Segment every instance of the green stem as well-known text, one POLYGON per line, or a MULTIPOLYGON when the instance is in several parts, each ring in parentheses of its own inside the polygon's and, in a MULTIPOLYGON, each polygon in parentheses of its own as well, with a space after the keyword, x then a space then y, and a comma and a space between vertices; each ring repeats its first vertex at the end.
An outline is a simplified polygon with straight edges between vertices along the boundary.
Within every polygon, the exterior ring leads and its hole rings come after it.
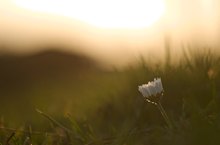
POLYGON ((170 129, 173 129, 173 126, 170 119, 169 118, 166 113, 160 102, 158 102, 157 105, 158 108, 161 113, 167 124, 170 129))

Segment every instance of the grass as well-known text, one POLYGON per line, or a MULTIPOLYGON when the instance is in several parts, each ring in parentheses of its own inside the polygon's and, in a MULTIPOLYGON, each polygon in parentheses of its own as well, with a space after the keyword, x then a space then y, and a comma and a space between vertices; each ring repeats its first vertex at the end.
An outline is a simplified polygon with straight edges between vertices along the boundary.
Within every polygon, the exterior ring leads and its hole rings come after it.
POLYGON ((218 88, 220 88, 220 56, 208 49, 201 49, 198 51, 184 50, 182 57, 176 65, 170 64, 171 57, 169 53, 168 54, 166 63, 158 63, 153 66, 143 60, 137 66, 124 68, 123 70, 118 70, 92 73, 84 78, 77 80, 70 78, 66 81, 56 79, 36 82, 24 90, 19 90, 20 95, 32 96, 22 98, 19 102, 11 100, 6 100, 7 104, 0 108, 7 111, 1 111, 2 117, 0 123, 0 144, 5 145, 27 145, 31 144, 48 145, 60 144, 91 145, 102 145, 106 144, 117 145, 144 145, 148 144, 153 145, 215 145, 220 144, 220 107, 220 92, 218 88), (137 86, 147 82, 158 76, 162 78, 165 93, 161 102, 169 117, 174 125, 174 129, 170 130, 157 108, 153 105, 145 102, 141 95, 137 90, 137 86), (39 110, 35 111, 37 107, 39 110))

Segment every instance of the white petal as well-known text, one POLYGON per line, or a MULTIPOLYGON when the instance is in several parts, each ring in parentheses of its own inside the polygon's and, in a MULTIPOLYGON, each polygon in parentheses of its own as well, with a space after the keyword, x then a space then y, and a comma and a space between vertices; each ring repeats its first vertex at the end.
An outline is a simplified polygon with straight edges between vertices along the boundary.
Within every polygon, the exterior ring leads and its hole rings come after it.
POLYGON ((141 86, 140 85, 138 90, 142 93, 143 96, 144 92, 144 88, 141 86))
POLYGON ((156 83, 158 87, 158 92, 162 92, 163 90, 161 79, 162 78, 157 78, 156 83))
POLYGON ((149 97, 150 95, 150 94, 147 88, 145 88, 144 91, 145 93, 145 97, 149 97))
POLYGON ((151 92, 151 95, 155 95, 156 93, 156 92, 155 88, 153 84, 152 83, 149 87, 151 92))
POLYGON ((141 92, 144 97, 148 97, 149 95, 149 94, 146 88, 146 85, 141 85, 143 86, 139 86, 138 90, 141 92))
POLYGON ((160 92, 160 88, 158 84, 159 83, 156 83, 155 88, 158 94, 160 92))

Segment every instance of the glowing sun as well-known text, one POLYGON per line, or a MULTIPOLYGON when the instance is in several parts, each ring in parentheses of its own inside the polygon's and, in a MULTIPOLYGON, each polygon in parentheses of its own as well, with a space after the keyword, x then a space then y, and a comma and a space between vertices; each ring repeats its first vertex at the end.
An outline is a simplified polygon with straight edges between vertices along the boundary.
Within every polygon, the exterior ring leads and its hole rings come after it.
POLYGON ((165 4, 164 0, 13 0, 15 4, 21 7, 35 11, 50 13, 69 17, 80 20, 93 25, 97 27, 110 28, 141 28, 149 26, 158 21, 163 14, 165 10, 165 4))

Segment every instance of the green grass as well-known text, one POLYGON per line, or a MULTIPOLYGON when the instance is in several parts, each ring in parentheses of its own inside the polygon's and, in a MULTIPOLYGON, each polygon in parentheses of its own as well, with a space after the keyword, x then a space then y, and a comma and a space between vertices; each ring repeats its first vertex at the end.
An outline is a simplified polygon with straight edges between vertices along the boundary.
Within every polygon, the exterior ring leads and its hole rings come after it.
POLYGON ((138 65, 129 67, 119 70, 100 72, 94 72, 77 80, 74 77, 67 80, 57 79, 38 81, 24 88, 5 95, 19 94, 20 98, 5 100, 6 104, 1 106, 1 110, 2 118, 0 124, 0 144, 13 145, 26 145, 30 144, 49 145, 59 144, 88 145, 101 145, 105 144, 118 145, 188 145, 215 145, 220 144, 220 107, 219 109, 220 101, 220 56, 208 49, 201 49, 197 51, 188 50, 183 52, 183 56, 176 65, 169 64, 171 58, 165 57, 170 60, 163 63, 156 63, 156 65, 152 65, 142 60, 138 65), (174 125, 174 129, 170 130, 157 108, 154 105, 146 103, 136 87, 151 80, 155 77, 161 77, 164 86, 165 94, 162 100, 162 104, 174 125), (40 113, 36 111, 37 107, 40 111, 40 113))

